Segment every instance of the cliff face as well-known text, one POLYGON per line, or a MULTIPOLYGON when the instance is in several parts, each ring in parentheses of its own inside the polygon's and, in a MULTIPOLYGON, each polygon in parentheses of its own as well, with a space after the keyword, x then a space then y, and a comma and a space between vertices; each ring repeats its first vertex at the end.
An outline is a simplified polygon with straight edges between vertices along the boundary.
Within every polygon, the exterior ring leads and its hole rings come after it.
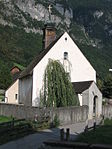
MULTIPOLYGON (((1 15, 0 20, 0 24, 5 25, 7 25, 11 27, 16 27, 24 29, 26 32, 30 32, 31 31, 35 33, 39 32, 40 34, 41 32, 42 24, 45 23, 47 23, 49 20, 49 15, 48 8, 49 2, 47 5, 44 1, 42 2, 37 2, 34 0, 14 0, 16 1, 10 0, 4 0, 0 2, 1 4, 1 9, 0 11, 1 15)), ((53 3, 53 11, 51 17, 51 21, 56 23, 57 27, 59 25, 63 25, 66 27, 70 27, 71 21, 71 20, 73 17, 73 12, 71 8, 68 10, 69 9, 64 10, 63 6, 61 4, 57 3, 54 5, 53 3)))
MULTIPOLYGON (((54 1, 46 0, 1 0, 0 3, 0 24, 4 25, 5 26, 7 25, 11 27, 16 27, 22 29, 24 29, 27 33, 32 32, 42 34, 42 28, 43 24, 48 22, 49 21, 49 17, 48 6, 50 3, 52 6, 52 10, 51 21, 54 22, 59 30, 66 30, 68 31, 78 30, 77 27, 82 33, 84 38, 88 40, 88 42, 84 41, 81 37, 80 39, 80 43, 81 42, 88 44, 92 43, 91 44, 93 47, 98 46, 103 46, 103 42, 105 42, 105 38, 108 39, 112 36, 112 12, 111 10, 112 2, 108 0, 98 0, 96 4, 96 0, 93 2, 88 2, 87 4, 87 0, 78 2, 78 0, 69 0, 71 1, 63 0, 52 0, 54 1), (73 27, 76 26, 77 28, 73 27)), ((73 33, 73 37, 79 41, 78 37, 74 34, 75 31, 73 33)))
MULTIPOLYGON (((0 66, 4 66, 5 70, 10 68, 13 64, 15 62, 19 63, 25 66, 29 64, 29 63, 33 58, 41 49, 42 45, 42 29, 45 23, 49 22, 49 16, 48 7, 50 3, 52 6, 52 10, 51 21, 56 24, 57 31, 57 35, 61 34, 63 31, 67 31, 72 37, 78 45, 82 50, 82 51, 96 69, 98 74, 99 74, 103 77, 107 73, 109 68, 112 67, 112 39, 111 41, 112 35, 112 0, 92 0, 88 2, 88 0, 29 0, 1 0, 0 3, 0 66), (4 62, 5 59, 5 64, 4 62)), ((4 71, 0 71, 0 81, 1 83, 2 78, 4 71)), ((5 84, 3 83, 3 88, 8 86, 10 84, 8 83, 5 84)))

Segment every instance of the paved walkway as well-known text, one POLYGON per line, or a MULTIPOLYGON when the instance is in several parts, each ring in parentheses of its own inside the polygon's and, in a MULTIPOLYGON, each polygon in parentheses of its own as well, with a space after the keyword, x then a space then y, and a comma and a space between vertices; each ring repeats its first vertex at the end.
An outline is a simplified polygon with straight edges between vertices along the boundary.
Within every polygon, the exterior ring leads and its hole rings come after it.
POLYGON ((70 128, 70 139, 75 139, 77 137, 77 133, 83 132, 86 125, 85 121, 84 123, 79 123, 70 125, 62 126, 58 127, 60 128, 48 129, 44 130, 35 134, 34 134, 27 136, 15 141, 12 141, 6 144, 0 146, 0 149, 38 149, 39 146, 42 145, 43 142, 51 139, 59 140, 60 138, 60 129, 63 128, 66 130, 66 128, 70 128))

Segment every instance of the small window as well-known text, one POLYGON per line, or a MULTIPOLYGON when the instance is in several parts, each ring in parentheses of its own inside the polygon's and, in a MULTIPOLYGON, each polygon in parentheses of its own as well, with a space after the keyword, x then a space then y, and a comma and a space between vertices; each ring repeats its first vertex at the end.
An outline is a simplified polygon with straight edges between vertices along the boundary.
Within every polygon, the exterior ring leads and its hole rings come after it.
POLYGON ((66 36, 65 41, 67 41, 67 37, 66 36))
POLYGON ((18 94, 15 94, 15 98, 17 101, 18 97, 18 94))
POLYGON ((68 52, 64 52, 64 60, 68 59, 68 52))

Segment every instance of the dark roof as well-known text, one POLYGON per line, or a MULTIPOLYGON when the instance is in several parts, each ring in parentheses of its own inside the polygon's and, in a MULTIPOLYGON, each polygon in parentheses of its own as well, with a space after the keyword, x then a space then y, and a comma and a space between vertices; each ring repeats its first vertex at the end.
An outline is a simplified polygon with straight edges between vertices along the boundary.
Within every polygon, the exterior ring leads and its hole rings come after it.
POLYGON ((89 89, 89 88, 91 85, 93 81, 86 81, 82 82, 72 82, 74 88, 76 93, 81 93, 86 90, 89 89))
POLYGON ((10 70, 11 72, 14 68, 18 68, 20 72, 21 70, 19 67, 15 66, 13 66, 10 70))
POLYGON ((35 57, 33 61, 29 64, 27 68, 23 71, 22 72, 19 77, 20 78, 22 78, 32 74, 32 71, 33 69, 40 61, 48 52, 55 44, 61 37, 63 34, 60 36, 49 45, 48 47, 35 57))
POLYGON ((22 71, 26 68, 25 67, 19 64, 15 63, 14 63, 12 68, 11 69, 11 70, 15 68, 17 68, 21 71, 22 71))

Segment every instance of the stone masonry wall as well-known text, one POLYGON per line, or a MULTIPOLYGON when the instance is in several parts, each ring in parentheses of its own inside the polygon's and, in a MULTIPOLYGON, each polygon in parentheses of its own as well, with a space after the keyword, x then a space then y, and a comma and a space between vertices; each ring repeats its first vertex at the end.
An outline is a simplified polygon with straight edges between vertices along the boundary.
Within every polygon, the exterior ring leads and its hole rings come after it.
POLYGON ((103 105, 102 114, 106 120, 106 118, 112 119, 112 105, 105 105, 104 107, 103 105))
POLYGON ((61 124, 71 124, 81 122, 85 122, 88 118, 88 106, 82 106, 78 107, 68 107, 64 108, 66 107, 62 108, 57 108, 52 111, 52 117, 53 119, 55 115, 57 115, 59 119, 61 124))
POLYGON ((56 114, 59 120, 60 120, 60 124, 70 124, 74 123, 83 122, 87 120, 88 118, 88 108, 87 106, 77 107, 71 107, 55 108, 39 108, 27 106, 22 105, 10 104, 0 103, 0 115, 8 116, 12 116, 19 119, 30 119, 34 120, 35 116, 49 115, 51 118, 51 122, 52 122, 56 114))

